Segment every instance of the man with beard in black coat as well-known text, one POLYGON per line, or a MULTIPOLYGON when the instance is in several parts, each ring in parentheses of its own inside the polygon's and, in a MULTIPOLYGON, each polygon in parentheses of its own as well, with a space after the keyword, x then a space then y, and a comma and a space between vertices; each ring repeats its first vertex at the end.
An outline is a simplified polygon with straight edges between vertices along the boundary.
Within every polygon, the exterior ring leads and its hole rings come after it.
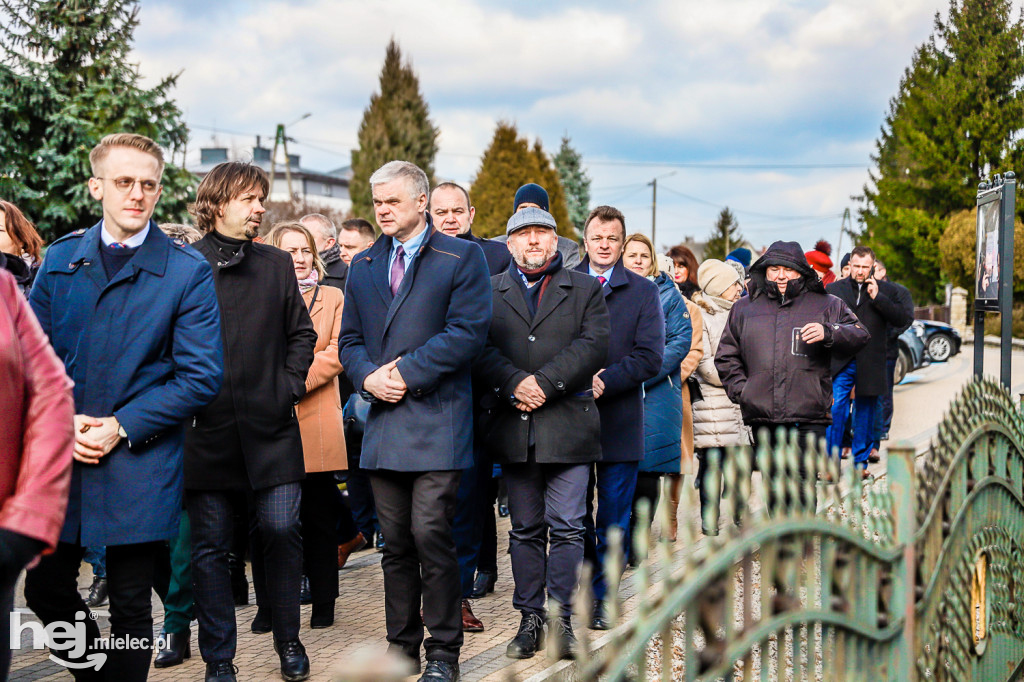
POLYGON ((850 277, 838 280, 827 287, 827 292, 844 300, 871 335, 869 342, 856 353, 835 354, 832 361, 834 400, 832 411, 832 423, 827 435, 830 452, 839 450, 849 413, 851 391, 855 388, 852 454, 855 465, 866 471, 874 440, 875 414, 879 397, 887 391, 886 358, 890 327, 904 327, 912 322, 913 314, 897 303, 898 292, 891 283, 877 280, 874 271, 875 259, 873 250, 865 246, 858 246, 850 253, 850 277))
POLYGON ((515 587, 513 606, 522 613, 521 627, 505 653, 512 658, 530 658, 544 646, 545 588, 561 610, 553 621, 559 658, 572 655, 576 642, 570 619, 572 598, 583 557, 587 490, 591 464, 601 459, 601 422, 592 391, 593 376, 606 361, 610 337, 609 315, 602 288, 595 278, 563 268, 552 215, 533 206, 513 215, 507 223, 508 247, 515 259, 511 267, 491 280, 494 313, 486 347, 474 369, 483 386, 479 424, 482 438, 502 464, 508 487, 511 518, 510 549, 515 587))
POLYGON ((199 621, 199 644, 206 666, 206 681, 235 682, 237 669, 233 665, 237 635, 229 566, 234 510, 248 499, 253 508, 262 543, 251 550, 263 553, 267 575, 252 575, 257 589, 265 589, 268 597, 257 601, 271 606, 270 618, 258 613, 252 629, 260 633, 272 629, 284 680, 303 680, 309 677, 309 660, 299 639, 299 600, 302 554, 299 520, 300 484, 305 475, 301 437, 293 406, 304 396, 306 379, 318 337, 298 289, 291 257, 274 247, 253 242, 262 219, 269 183, 266 173, 253 164, 225 162, 212 169, 198 186, 196 203, 191 207, 198 229, 207 235, 193 246, 206 257, 212 267, 221 316, 221 328, 224 350, 224 383, 215 401, 196 416, 186 436, 185 453, 186 502, 192 529, 192 555, 196 613, 199 621), (258 625, 261 615, 270 622, 258 625))
POLYGON ((870 336, 844 302, 827 293, 798 243, 777 241, 750 268, 749 296, 738 300, 731 310, 715 359, 715 365, 730 400, 740 406, 744 421, 760 441, 766 427, 770 444, 774 445, 778 427, 799 432, 799 444, 804 444, 808 434, 819 440, 825 437, 827 425, 831 422, 832 384, 831 363, 836 354, 849 355, 862 348, 870 336))

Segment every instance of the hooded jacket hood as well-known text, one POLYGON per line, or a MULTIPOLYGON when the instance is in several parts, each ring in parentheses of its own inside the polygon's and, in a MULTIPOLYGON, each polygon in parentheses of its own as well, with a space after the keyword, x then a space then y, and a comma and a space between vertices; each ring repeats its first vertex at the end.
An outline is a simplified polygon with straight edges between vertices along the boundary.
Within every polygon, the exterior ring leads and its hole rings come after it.
POLYGON ((817 274, 809 264, 799 243, 795 242, 776 241, 766 251, 750 268, 749 276, 751 281, 749 291, 753 299, 764 293, 773 298, 779 297, 777 285, 766 280, 766 271, 768 267, 774 265, 787 267, 795 270, 801 274, 800 278, 791 282, 787 289, 787 295, 791 298, 796 296, 804 290, 822 294, 827 293, 817 274), (797 282, 801 282, 797 287, 792 286, 797 282))

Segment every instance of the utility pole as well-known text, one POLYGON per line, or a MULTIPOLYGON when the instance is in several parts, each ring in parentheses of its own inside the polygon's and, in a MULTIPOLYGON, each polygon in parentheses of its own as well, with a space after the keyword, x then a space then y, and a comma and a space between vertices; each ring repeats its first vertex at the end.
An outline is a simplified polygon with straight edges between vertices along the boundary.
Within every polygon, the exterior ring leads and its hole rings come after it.
MULTIPOLYGON (((292 180, 287 146, 288 138, 285 132, 285 124, 278 124, 275 135, 275 140, 271 158, 270 171, 270 193, 272 194, 275 175, 278 146, 280 144, 283 149, 285 157, 285 169, 288 200, 290 203, 294 197, 292 185, 292 180)), ((291 126, 311 116, 311 113, 306 113, 288 125, 291 126)))
POLYGON ((647 185, 653 187, 652 196, 652 218, 651 237, 651 241, 654 246, 655 251, 657 251, 656 240, 655 242, 656 226, 657 194, 657 178, 655 178, 647 185))

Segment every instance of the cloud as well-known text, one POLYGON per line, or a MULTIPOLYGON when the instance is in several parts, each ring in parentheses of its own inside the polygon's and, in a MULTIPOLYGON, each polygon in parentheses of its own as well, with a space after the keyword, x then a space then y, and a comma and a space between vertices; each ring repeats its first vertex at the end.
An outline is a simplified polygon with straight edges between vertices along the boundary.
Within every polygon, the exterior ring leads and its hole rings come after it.
MULTIPOLYGON (((669 187, 723 205, 779 216, 839 215, 864 183, 873 139, 914 47, 928 38, 933 12, 946 10, 945 0, 764 0, 550 3, 531 0, 511 5, 491 0, 368 3, 351 0, 271 0, 211 2, 152 0, 143 4, 134 55, 151 80, 184 69, 175 94, 190 123, 246 134, 217 133, 218 140, 251 146, 257 133, 268 143, 277 124, 314 114, 288 131, 308 166, 325 169, 346 165, 363 110, 376 88, 387 41, 394 37, 413 64, 441 135, 437 174, 465 182, 473 176, 498 119, 516 121, 521 134, 541 138, 550 152, 567 132, 590 165, 595 187, 618 187, 614 192, 595 192, 595 200, 621 200, 631 226, 650 224, 649 179, 672 169, 601 165, 607 159, 661 162, 864 163, 864 169, 745 171, 678 168, 659 200, 659 234, 682 238, 684 229, 703 236, 718 210, 670 194, 669 187)), ((774 230, 811 234, 818 225, 766 220, 738 213, 741 224, 766 235, 774 230)), ((195 130, 195 146, 212 140, 210 130, 195 130)))

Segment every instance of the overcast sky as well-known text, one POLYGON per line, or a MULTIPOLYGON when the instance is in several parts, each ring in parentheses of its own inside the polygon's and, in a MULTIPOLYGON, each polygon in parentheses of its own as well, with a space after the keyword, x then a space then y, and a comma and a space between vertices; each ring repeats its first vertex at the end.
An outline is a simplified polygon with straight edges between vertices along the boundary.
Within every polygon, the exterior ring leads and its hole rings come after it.
POLYGON ((651 179, 658 177, 657 243, 668 246, 688 236, 706 238, 721 205, 734 209, 744 235, 759 246, 781 238, 798 240, 807 250, 819 236, 837 241, 842 213, 866 181, 873 145, 889 103, 915 47, 928 38, 936 10, 948 10, 943 0, 744 0, 621 2, 581 2, 458 0, 410 1, 286 0, 145 0, 133 54, 147 79, 183 70, 175 95, 193 132, 191 157, 215 141, 224 146, 251 147, 256 133, 271 143, 276 123, 290 123, 309 111, 313 115, 289 128, 304 165, 322 171, 348 165, 362 112, 377 84, 387 42, 393 36, 416 70, 433 119, 441 131, 437 176, 469 183, 498 120, 507 119, 554 154, 564 133, 582 153, 593 183, 592 203, 611 203, 625 211, 629 231, 651 232, 651 179))

